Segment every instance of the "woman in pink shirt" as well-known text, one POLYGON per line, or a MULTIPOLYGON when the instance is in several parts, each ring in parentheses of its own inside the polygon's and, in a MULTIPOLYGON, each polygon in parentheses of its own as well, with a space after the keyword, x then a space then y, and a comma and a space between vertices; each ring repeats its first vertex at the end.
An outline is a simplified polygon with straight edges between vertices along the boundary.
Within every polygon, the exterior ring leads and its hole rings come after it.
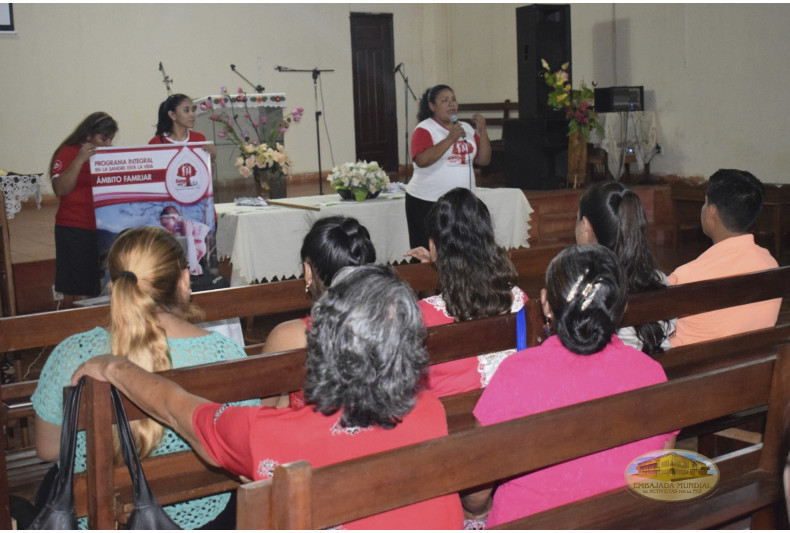
MULTIPOLYGON (((516 353, 504 361, 483 393, 474 411, 475 417, 485 426, 667 381, 662 366, 645 353, 622 343, 615 333, 625 308, 627 297, 625 278, 614 254, 602 245, 578 245, 565 249, 552 260, 546 275, 546 288, 541 291, 541 302, 544 314, 556 328, 557 334, 547 339, 542 345, 516 353)), ((665 434, 621 446, 543 469, 502 483, 494 495, 487 526, 493 526, 626 485, 624 475, 627 465, 641 454, 663 448, 674 441, 674 434, 665 434)), ((485 513, 490 503, 491 489, 466 496, 465 503, 470 514, 485 513)), ((590 422, 589 432, 606 431, 606 426, 590 422)))

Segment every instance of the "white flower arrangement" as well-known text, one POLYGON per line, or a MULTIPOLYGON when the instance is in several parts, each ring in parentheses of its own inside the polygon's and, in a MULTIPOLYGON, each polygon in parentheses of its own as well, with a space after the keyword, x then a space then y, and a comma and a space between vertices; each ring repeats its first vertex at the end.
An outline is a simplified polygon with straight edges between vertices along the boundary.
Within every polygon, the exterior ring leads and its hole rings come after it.
POLYGON ((333 168, 331 173, 327 178, 331 186, 335 191, 346 190, 351 191, 357 201, 362 201, 370 195, 376 194, 389 186, 389 179, 385 171, 381 168, 377 162, 358 161, 354 163, 348 162, 333 168))
POLYGON ((237 157, 235 164, 242 176, 247 178, 252 175, 255 168, 279 172, 287 176, 290 172, 291 162, 282 144, 276 143, 273 148, 265 143, 259 144, 245 143, 241 145, 242 156, 237 157))

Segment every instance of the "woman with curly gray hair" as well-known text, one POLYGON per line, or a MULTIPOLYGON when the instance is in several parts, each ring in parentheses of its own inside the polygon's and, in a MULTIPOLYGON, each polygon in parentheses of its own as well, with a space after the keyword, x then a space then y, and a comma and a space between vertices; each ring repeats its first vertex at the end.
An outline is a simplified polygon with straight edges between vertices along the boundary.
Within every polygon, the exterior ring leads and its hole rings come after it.
MULTIPOLYGON (((447 435, 447 428, 443 404, 430 392, 419 389, 428 362, 423 343, 425 331, 412 289, 389 268, 369 265, 342 269, 313 309, 313 325, 308 335, 306 397, 309 406, 300 409, 242 408, 214 403, 190 394, 172 382, 144 370, 124 358, 106 356, 92 359, 75 372, 74 383, 83 375, 110 382, 153 418, 173 426, 209 464, 220 466, 242 477, 257 480, 270 478, 277 465, 303 459, 318 467, 447 435)), ((458 529, 462 525, 462 509, 457 493, 343 524, 348 529, 458 529)))

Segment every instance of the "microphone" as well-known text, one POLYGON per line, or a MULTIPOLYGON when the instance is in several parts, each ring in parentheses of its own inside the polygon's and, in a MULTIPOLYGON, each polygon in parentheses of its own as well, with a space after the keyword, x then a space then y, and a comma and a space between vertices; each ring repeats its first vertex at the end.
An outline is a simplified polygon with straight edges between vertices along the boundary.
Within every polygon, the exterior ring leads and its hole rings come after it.
POLYGON ((159 65, 159 70, 163 72, 164 70, 162 62, 160 60, 159 65))
POLYGON ((274 70, 279 71, 281 72, 283 68, 282 66, 278 65, 274 67, 274 70))
POLYGON ((230 66, 231 70, 235 71, 235 64, 231 64, 230 66))
MULTIPOLYGON (((459 120, 456 114, 452 114, 449 118, 451 122, 455 125, 455 124, 459 124, 459 120)), ((465 131, 464 129, 464 134, 460 137, 465 140, 466 136, 465 135, 465 131)))
POLYGON ((398 64, 393 71, 393 74, 398 72, 399 71, 400 71, 404 64, 403 62, 402 62, 398 64))

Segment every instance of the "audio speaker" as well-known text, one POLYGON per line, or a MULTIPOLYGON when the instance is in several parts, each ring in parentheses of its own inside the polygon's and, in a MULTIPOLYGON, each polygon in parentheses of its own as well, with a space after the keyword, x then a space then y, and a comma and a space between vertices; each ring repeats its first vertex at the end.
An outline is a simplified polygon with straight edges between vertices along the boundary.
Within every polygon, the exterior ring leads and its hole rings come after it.
POLYGON ((503 136, 505 148, 506 187, 539 190, 565 188, 567 181, 568 122, 563 117, 558 118, 530 118, 505 121, 503 125, 503 136))
POLYGON ((621 87, 595 88, 594 92, 595 104, 595 111, 600 112, 644 111, 644 95, 643 86, 623 86, 621 87))
MULTIPOLYGON (((545 84, 541 59, 545 59, 553 71, 558 70, 563 63, 571 61, 570 5, 554 5, 536 4, 516 8, 517 40, 519 118, 554 117, 562 115, 562 110, 556 110, 547 105, 549 89, 545 84)), ((570 66, 567 74, 572 75, 570 66)))

